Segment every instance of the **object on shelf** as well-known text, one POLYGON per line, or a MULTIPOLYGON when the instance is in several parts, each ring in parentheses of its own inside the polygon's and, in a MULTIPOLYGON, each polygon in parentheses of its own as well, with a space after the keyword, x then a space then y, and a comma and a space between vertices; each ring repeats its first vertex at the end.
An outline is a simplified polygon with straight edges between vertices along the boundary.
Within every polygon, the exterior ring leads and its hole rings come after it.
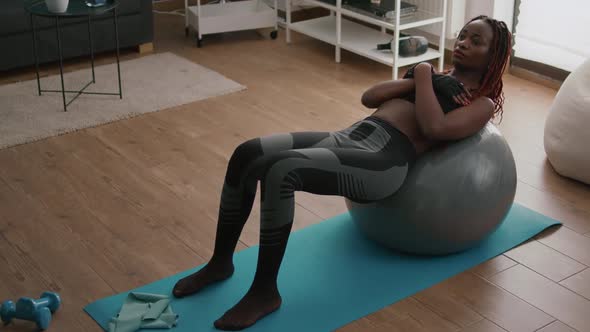
POLYGON ((86 5, 89 7, 97 7, 104 6, 109 1, 105 0, 85 0, 86 5))
MULTIPOLYGON (((364 14, 344 8, 345 1, 363 1, 361 0, 304 0, 329 10, 332 14, 325 16, 291 23, 291 1, 287 0, 286 5, 286 42, 291 43, 290 32, 295 31, 335 46, 335 62, 340 63, 342 50, 354 53, 364 57, 392 67, 392 77, 397 80, 399 68, 421 62, 438 59, 439 72, 443 70, 444 58, 444 52, 438 50, 444 49, 445 39, 445 24, 447 8, 447 0, 431 0, 442 3, 438 11, 426 11, 410 4, 416 11, 409 17, 403 17, 401 13, 394 18, 392 22, 373 17, 369 12, 364 14), (400 56, 399 44, 392 48, 398 52, 378 50, 376 45, 385 44, 391 44, 391 40, 403 35, 402 31, 426 26, 436 24, 440 29, 438 48, 428 47, 423 54, 412 56, 400 56)), ((402 8, 402 0, 384 0, 394 2, 396 8, 402 8)), ((410 43, 408 46, 415 46, 410 43)), ((379 6, 383 6, 380 1, 379 6)))
MULTIPOLYGON (((426 53, 428 49, 429 42, 425 37, 421 36, 409 36, 405 37, 401 37, 399 41, 398 54, 403 57, 409 57, 421 55, 426 53)), ((377 44, 377 50, 391 50, 394 39, 393 39, 388 43, 377 44)))
POLYGON ((56 13, 64 13, 67 9, 69 4, 69 0, 45 0, 45 2, 47 6, 49 12, 56 13))
MULTIPOLYGON (((351 11, 389 22, 393 22, 395 19, 395 0, 378 0, 374 1, 370 0, 342 0, 342 7, 351 11)), ((418 9, 416 5, 402 1, 400 2, 400 17, 404 18, 412 16, 418 9)))
MULTIPOLYGON (((391 48, 394 38, 392 38, 386 43, 378 43, 377 46, 377 50, 389 50, 393 49, 391 48)), ((401 41, 410 37, 412 37, 411 36, 402 32, 400 32, 399 34, 400 42, 401 45, 401 41)))

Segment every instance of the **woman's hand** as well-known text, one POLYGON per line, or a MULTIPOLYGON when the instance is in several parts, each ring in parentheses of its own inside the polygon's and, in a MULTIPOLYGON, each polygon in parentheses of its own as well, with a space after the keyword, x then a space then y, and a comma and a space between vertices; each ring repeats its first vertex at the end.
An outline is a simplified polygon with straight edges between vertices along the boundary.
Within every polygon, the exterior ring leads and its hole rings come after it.
POLYGON ((452 98, 457 104, 465 106, 470 104, 472 96, 466 87, 452 76, 440 74, 436 74, 432 76, 433 89, 438 93, 443 93, 445 97, 452 98))
POLYGON ((457 104, 465 106, 471 104, 472 95, 464 85, 451 76, 440 74, 436 74, 432 65, 427 62, 423 62, 416 65, 413 69, 412 74, 416 81, 417 82, 423 80, 431 80, 433 89, 434 89, 435 93, 443 93, 448 97, 452 98, 457 104))
POLYGON ((471 100, 472 96, 468 89, 465 87, 463 83, 459 83, 460 86, 462 90, 453 96, 454 101, 458 104, 460 104, 464 106, 469 105, 471 104, 471 100))

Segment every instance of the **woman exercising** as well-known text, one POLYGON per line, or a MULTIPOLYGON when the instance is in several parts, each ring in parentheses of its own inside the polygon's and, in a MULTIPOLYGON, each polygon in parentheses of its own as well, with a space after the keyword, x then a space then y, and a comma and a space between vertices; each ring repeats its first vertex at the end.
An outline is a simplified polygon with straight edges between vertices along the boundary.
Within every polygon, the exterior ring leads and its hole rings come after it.
POLYGON ((178 281, 173 290, 174 297, 182 297, 196 293, 210 284, 229 278, 234 273, 233 254, 244 225, 250 214, 257 188, 257 182, 261 180, 261 218, 258 263, 253 283, 243 298, 214 323, 216 328, 224 330, 239 330, 252 325, 258 320, 279 308, 282 302, 277 285, 277 277, 289 237, 294 215, 294 191, 303 191, 323 195, 337 195, 361 202, 379 200, 391 195, 402 185, 409 168, 418 156, 443 141, 461 139, 477 133, 493 118, 503 113, 502 75, 511 53, 511 35, 505 23, 485 16, 478 16, 464 26, 454 46, 453 69, 443 74, 435 73, 431 64, 421 63, 411 68, 402 79, 379 83, 366 91, 361 98, 364 106, 377 109, 372 115, 343 130, 331 132, 298 132, 272 135, 248 140, 237 147, 229 161, 221 196, 214 252, 209 262, 197 272, 178 281))

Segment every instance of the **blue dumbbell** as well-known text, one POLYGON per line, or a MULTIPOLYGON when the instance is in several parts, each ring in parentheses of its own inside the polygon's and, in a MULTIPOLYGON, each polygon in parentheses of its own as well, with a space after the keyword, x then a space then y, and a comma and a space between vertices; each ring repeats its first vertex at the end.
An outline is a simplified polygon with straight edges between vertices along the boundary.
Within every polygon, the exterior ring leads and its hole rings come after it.
POLYGON ((44 292, 40 299, 20 298, 15 305, 12 301, 5 301, 0 308, 0 317, 5 325, 9 324, 14 318, 36 322, 39 329, 43 330, 47 329, 51 321, 52 316, 51 314, 58 310, 61 303, 61 299, 57 293, 48 292, 44 292))

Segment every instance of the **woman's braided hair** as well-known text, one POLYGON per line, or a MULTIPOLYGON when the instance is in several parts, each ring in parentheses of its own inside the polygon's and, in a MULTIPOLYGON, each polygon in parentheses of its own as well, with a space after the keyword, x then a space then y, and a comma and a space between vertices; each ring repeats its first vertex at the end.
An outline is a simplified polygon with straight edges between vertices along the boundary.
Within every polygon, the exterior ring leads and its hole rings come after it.
POLYGON ((480 15, 470 20, 466 25, 477 20, 482 20, 491 26, 493 33, 493 39, 490 46, 491 56, 487 71, 480 81, 480 88, 474 93, 474 97, 481 96, 485 96, 491 99, 495 103, 494 118, 498 116, 502 117, 504 100, 502 75, 508 64, 512 49, 512 35, 507 26, 503 21, 499 21, 484 15, 480 15))

